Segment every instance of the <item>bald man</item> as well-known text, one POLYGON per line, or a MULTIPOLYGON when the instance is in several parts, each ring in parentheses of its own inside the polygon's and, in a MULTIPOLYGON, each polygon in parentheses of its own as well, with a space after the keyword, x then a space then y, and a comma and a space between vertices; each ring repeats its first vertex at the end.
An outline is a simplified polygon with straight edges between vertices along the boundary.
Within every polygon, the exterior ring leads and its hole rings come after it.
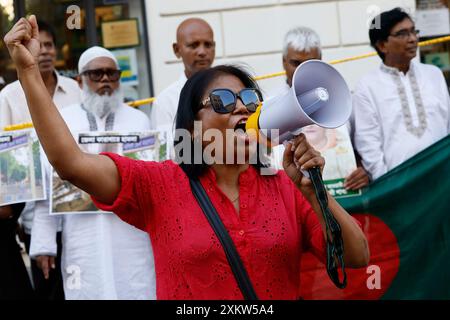
POLYGON ((152 107, 152 111, 151 120, 152 128, 172 131, 175 117, 177 111, 179 98, 181 90, 188 79, 197 72, 211 67, 215 57, 215 46, 213 30, 207 22, 198 18, 190 18, 182 22, 177 28, 176 41, 173 45, 173 51, 177 58, 182 59, 184 66, 184 71, 176 82, 171 85, 161 92, 158 96, 152 107))

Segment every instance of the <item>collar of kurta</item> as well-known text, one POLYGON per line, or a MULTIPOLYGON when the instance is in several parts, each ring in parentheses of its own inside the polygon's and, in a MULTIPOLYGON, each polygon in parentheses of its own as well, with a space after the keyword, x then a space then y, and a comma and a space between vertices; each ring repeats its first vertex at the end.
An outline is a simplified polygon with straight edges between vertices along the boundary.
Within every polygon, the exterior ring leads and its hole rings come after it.
POLYGON ((188 79, 185 74, 185 71, 183 71, 180 76, 178 80, 179 81, 183 83, 187 82, 188 79))
MULTIPOLYGON (((380 66, 381 71, 382 71, 389 74, 394 75, 399 75, 403 72, 400 72, 397 68, 388 66, 382 62, 380 66)), ((410 63, 410 65, 409 69, 407 73, 407 74, 411 73, 409 71, 415 68, 415 65, 412 60, 410 63)))
POLYGON ((58 90, 62 91, 63 93, 67 93, 68 91, 65 87, 64 89, 65 84, 63 80, 62 82, 62 76, 55 70, 54 69, 54 73, 56 77, 56 88, 55 93, 58 90))
POLYGON ((404 123, 407 129, 407 131, 418 138, 422 136, 426 130, 428 124, 424 104, 422 99, 420 87, 419 88, 416 72, 417 74, 417 69, 413 61, 411 61, 409 70, 405 76, 409 78, 409 82, 411 87, 411 91, 413 95, 414 105, 410 106, 408 97, 405 86, 401 78, 402 76, 401 72, 395 68, 387 66, 382 62, 380 69, 391 76, 396 86, 400 100, 404 123), (418 124, 414 125, 412 118, 411 108, 415 107, 418 120, 418 124))

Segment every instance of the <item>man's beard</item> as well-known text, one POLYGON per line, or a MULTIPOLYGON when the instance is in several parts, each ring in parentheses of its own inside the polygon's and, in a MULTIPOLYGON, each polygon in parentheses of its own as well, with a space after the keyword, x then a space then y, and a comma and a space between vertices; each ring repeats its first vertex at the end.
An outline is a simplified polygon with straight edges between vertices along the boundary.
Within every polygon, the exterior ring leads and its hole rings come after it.
POLYGON ((114 112, 123 104, 123 94, 120 88, 116 89, 111 95, 106 94, 100 95, 93 91, 85 84, 82 91, 82 101, 84 108, 99 117, 102 118, 109 114, 109 113, 114 112))

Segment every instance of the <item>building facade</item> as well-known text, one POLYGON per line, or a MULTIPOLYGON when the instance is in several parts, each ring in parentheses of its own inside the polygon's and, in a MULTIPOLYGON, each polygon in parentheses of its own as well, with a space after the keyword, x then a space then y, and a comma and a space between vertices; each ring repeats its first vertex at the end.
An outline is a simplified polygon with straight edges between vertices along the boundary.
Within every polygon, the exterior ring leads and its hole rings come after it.
MULTIPOLYGON (((227 63, 245 63, 257 76, 282 71, 282 45, 284 34, 290 29, 296 26, 307 26, 317 31, 322 41, 324 62, 366 53, 373 51, 369 44, 368 27, 372 18, 377 14, 385 10, 400 6, 414 14, 416 6, 416 0, 349 0, 345 1, 277 0, 257 0, 235 1, 219 0, 209 1, 187 0, 156 0, 147 2, 147 11, 155 93, 159 92, 177 78, 182 71, 182 66, 173 53, 171 45, 175 38, 176 27, 183 20, 189 17, 201 17, 210 23, 215 33, 216 45, 216 64, 227 63)), ((380 61, 378 57, 341 64, 335 67, 343 74, 351 88, 362 75, 378 65, 380 61)), ((283 84, 284 76, 260 81, 260 85, 266 93, 283 84)))

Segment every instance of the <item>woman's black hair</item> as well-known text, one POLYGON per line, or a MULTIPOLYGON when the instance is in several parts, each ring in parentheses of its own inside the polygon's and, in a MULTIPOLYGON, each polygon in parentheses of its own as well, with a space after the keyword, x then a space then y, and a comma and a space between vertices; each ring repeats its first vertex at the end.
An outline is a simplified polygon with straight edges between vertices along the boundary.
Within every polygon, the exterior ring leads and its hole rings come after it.
POLYGON ((370 29, 369 30, 369 35, 371 46, 375 49, 382 60, 384 61, 385 55, 378 49, 377 45, 379 41, 386 41, 388 38, 394 26, 396 25, 405 19, 410 19, 412 22, 413 20, 410 15, 402 9, 397 7, 389 11, 384 12, 377 16, 372 20, 370 29))
MULTIPOLYGON (((228 75, 234 76, 240 80, 246 88, 254 88, 259 89, 258 85, 248 73, 239 67, 231 65, 220 65, 215 67, 200 71, 196 73, 188 79, 181 92, 175 121, 176 129, 184 129, 192 133, 194 130, 194 123, 198 111, 202 108, 201 104, 202 100, 205 95, 208 88, 214 80, 221 76, 228 75)), ((188 177, 193 178, 199 177, 205 172, 208 167, 201 155, 201 164, 194 162, 194 142, 191 138, 190 141, 183 141, 182 137, 175 135, 174 144, 175 147, 181 143, 185 144, 190 143, 191 157, 187 162, 183 161, 183 151, 176 155, 176 160, 188 177)), ((258 149, 258 158, 254 167, 261 168, 266 166, 259 157, 259 146, 258 149)))

